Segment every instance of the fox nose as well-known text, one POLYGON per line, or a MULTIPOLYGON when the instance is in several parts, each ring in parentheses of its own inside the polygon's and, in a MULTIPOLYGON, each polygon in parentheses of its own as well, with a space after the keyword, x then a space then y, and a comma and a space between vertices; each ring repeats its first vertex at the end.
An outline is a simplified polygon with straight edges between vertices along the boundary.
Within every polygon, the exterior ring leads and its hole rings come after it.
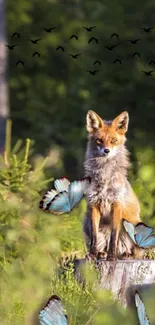
POLYGON ((105 150, 104 148, 104 153, 107 154, 111 151, 107 148, 105 150))

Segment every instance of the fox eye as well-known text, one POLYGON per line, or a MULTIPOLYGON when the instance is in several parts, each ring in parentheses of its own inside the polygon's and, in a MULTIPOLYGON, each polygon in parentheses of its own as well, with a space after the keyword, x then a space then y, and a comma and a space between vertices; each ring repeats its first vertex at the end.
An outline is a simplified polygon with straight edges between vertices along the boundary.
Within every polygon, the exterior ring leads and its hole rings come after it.
POLYGON ((96 141, 97 144, 99 144, 103 143, 103 140, 99 138, 97 138, 96 141))
POLYGON ((117 138, 113 138, 111 141, 111 143, 116 143, 117 142, 117 138))

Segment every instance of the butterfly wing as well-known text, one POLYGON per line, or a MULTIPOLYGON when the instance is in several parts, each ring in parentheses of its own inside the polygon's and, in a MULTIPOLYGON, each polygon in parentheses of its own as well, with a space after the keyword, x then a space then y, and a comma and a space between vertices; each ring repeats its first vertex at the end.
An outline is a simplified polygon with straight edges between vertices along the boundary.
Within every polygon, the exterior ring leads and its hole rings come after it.
POLYGON ((41 325, 68 325, 68 321, 66 316, 65 315, 63 310, 63 306, 61 301, 60 298, 54 295, 48 301, 45 307, 43 308, 39 314, 39 320, 41 325))
POLYGON ((69 198, 71 209, 81 200, 84 194, 86 194, 88 187, 90 183, 90 179, 88 178, 84 178, 84 179, 77 181, 73 181, 69 186, 69 191, 68 189, 69 197, 69 198))
POLYGON ((68 193, 66 191, 62 191, 64 192, 61 192, 55 196, 53 200, 48 204, 46 210, 47 210, 52 213, 55 214, 62 214, 70 211, 70 205, 68 193))
POLYGON ((53 199, 58 193, 57 191, 52 189, 53 190, 51 190, 46 193, 45 194, 43 198, 40 202, 40 207, 43 211, 44 210, 48 207, 47 206, 53 199))
POLYGON ((140 297, 137 291, 135 294, 135 303, 137 308, 138 316, 140 324, 141 325, 150 325, 150 323, 146 313, 145 306, 140 297))
POLYGON ((142 241, 142 242, 139 246, 143 248, 148 248, 155 247, 155 236, 151 236, 149 237, 142 241))
POLYGON ((125 229, 129 235, 131 239, 132 239, 135 244, 136 244, 135 238, 134 233, 135 235, 135 228, 133 224, 128 222, 125 220, 124 219, 123 224, 125 229))
POLYGON ((61 192, 66 191, 68 192, 68 189, 70 182, 66 177, 62 177, 64 178, 56 179, 54 182, 54 186, 57 191, 57 192, 61 192))
POLYGON ((152 243, 153 247, 155 244, 155 237, 151 236, 151 237, 149 236, 153 233, 153 229, 150 227, 149 227, 143 223, 139 223, 139 224, 135 226, 135 238, 138 246, 141 247, 148 247, 146 246, 150 247, 148 245, 152 243), (153 239, 154 237, 154 241, 153 239))

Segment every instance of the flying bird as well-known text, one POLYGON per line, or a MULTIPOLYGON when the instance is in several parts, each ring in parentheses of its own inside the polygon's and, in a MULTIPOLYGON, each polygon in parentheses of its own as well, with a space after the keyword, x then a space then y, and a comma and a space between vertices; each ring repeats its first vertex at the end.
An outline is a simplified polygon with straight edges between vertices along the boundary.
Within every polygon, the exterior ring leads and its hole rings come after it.
POLYGON ((149 65, 154 64, 155 64, 155 61, 151 61, 150 60, 149 65))
POLYGON ((24 61, 20 60, 19 59, 16 63, 16 67, 18 64, 22 64, 24 67, 24 61))
POLYGON ((119 59, 117 59, 113 61, 113 64, 117 63, 117 62, 121 64, 122 64, 122 61, 119 59))
POLYGON ((113 33, 111 36, 112 39, 115 35, 119 40, 119 35, 117 33, 113 33))
POLYGON ((140 53, 136 52, 134 52, 132 56, 133 57, 137 55, 140 59, 140 53))
POLYGON ((133 44, 138 44, 136 43, 142 39, 136 39, 134 40, 128 40, 129 42, 133 44))
POLYGON ((77 40, 79 39, 79 37, 75 35, 72 35, 70 38, 70 40, 74 38, 77 40))
POLYGON ((92 41, 94 40, 97 44, 99 43, 98 39, 94 37, 91 37, 88 42, 88 44, 92 41))
POLYGON ((98 60, 96 60, 95 62, 94 60, 94 65, 98 63, 100 66, 101 64, 102 63, 98 60))
POLYGON ((57 52, 60 48, 64 53, 64 47, 60 46, 59 46, 56 48, 56 50, 57 52))
POLYGON ((81 53, 77 54, 74 54, 76 55, 70 54, 69 55, 73 57, 71 58, 77 59, 79 55, 80 57, 81 53))
POLYGON ((91 32, 93 28, 96 28, 96 26, 91 26, 93 27, 82 27, 85 29, 89 32, 91 32))
POLYGON ((106 48, 111 51, 120 44, 115 44, 117 45, 107 46, 103 46, 106 48))
POLYGON ((87 72, 88 72, 92 75, 96 75, 97 72, 101 70, 96 70, 90 71, 92 70, 87 70, 87 72))
POLYGON ((34 52, 32 56, 33 58, 36 54, 37 55, 40 57, 42 55, 38 52, 34 52))
POLYGON ((40 39, 34 39, 36 40, 29 39, 29 41, 30 41, 34 44, 38 44, 38 41, 42 40, 40 39))
POLYGON ((16 32, 12 34, 12 39, 14 36, 18 36, 18 38, 20 38, 20 34, 16 32))
POLYGON ((147 33, 151 32, 151 30, 155 27, 152 27, 148 28, 139 28, 142 29, 147 33))
POLYGON ((155 70, 152 70, 148 71, 140 71, 146 74, 145 75, 149 76, 153 75, 152 74, 155 70))
POLYGON ((13 50, 14 48, 15 47, 19 45, 17 44, 13 45, 6 45, 4 46, 8 47, 9 50, 13 50))
POLYGON ((49 33, 53 30, 57 28, 55 27, 51 27, 53 28, 42 28, 48 33, 49 33))

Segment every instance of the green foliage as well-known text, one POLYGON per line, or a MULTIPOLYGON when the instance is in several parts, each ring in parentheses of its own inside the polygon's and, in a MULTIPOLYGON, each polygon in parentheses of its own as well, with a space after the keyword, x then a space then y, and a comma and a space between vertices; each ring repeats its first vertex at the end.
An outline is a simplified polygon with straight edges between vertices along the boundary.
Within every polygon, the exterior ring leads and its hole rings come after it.
MULTIPOLYGON (((39 209, 39 202, 43 194, 47 189, 47 185, 53 178, 48 179, 46 175, 46 171, 48 164, 48 158, 44 159, 39 157, 31 160, 31 165, 29 154, 33 152, 30 140, 27 140, 25 147, 21 147, 17 149, 18 145, 12 149, 5 152, 5 158, 1 157, 0 176, 1 174, 0 197, 0 243, 0 303, 1 307, 0 320, 1 324, 6 325, 19 325, 23 324, 30 325, 34 325, 38 324, 38 313, 48 299, 52 294, 56 294, 61 298, 72 325, 86 325, 113 324, 115 318, 115 324, 135 324, 135 316, 122 308, 112 297, 111 293, 104 291, 94 290, 99 274, 90 266, 83 270, 84 284, 77 281, 74 276, 74 267, 73 269, 74 256, 83 257, 85 250, 82 232, 82 221, 86 207, 86 203, 83 199, 70 215, 56 216, 44 212, 39 209), (16 159, 12 158, 16 155, 16 159)), ((147 257, 153 258, 151 254, 147 257)))
POLYGON ((57 273, 52 280, 51 287, 57 293, 59 297, 63 297, 63 304, 65 308, 65 312, 69 318, 69 324, 76 325, 84 324, 85 325, 89 324, 91 325, 108 324, 112 324, 114 320, 114 314, 115 316, 116 324, 123 324, 124 321, 127 324, 131 324, 135 320, 133 315, 129 314, 128 310, 125 310, 115 302, 112 296, 113 295, 106 291, 95 290, 94 292, 95 283, 98 277, 97 273, 94 270, 92 265, 83 270, 83 275, 86 280, 86 284, 84 286, 79 283, 75 278, 74 273, 74 263, 73 258, 64 262, 64 264, 60 264, 61 269, 62 273, 57 273))
MULTIPOLYGON (((19 138, 33 138, 35 142, 35 153, 39 151, 39 155, 50 154, 51 158, 46 174, 55 178, 67 175, 72 180, 83 176, 83 163, 86 145, 85 117, 88 109, 93 109, 104 118, 110 119, 123 110, 128 110, 130 118, 127 146, 132 153, 131 158, 133 165, 130 175, 131 180, 141 203, 141 213, 143 221, 152 226, 155 226, 154 191, 155 187, 154 176, 154 125, 155 121, 154 106, 155 99, 154 88, 154 74, 151 78, 144 76, 141 70, 149 69, 148 62, 154 58, 154 29, 148 35, 139 28, 147 26, 149 16, 149 25, 153 24, 154 19, 152 15, 155 5, 152 0, 137 2, 133 4, 129 1, 117 0, 111 3, 107 1, 96 1, 92 0, 83 2, 81 0, 63 3, 58 0, 52 1, 39 1, 33 0, 28 3, 24 0, 16 2, 16 6, 9 0, 7 6, 8 43, 19 41, 14 51, 9 51, 9 69, 10 73, 9 84, 11 117, 13 121, 13 144, 19 138), (104 46, 108 44, 117 42, 109 36, 115 31, 120 34, 120 41, 137 38, 141 38, 137 45, 123 44, 110 53, 104 46), (89 35, 81 26, 97 25, 91 35, 99 37, 99 45, 88 44, 89 35), (89 75, 85 70, 94 68, 93 63, 97 59, 102 60, 101 71, 94 77, 89 75), (12 40, 11 36, 14 31, 21 32, 21 40, 12 40), (111 63, 117 56, 123 59, 122 67, 111 63), (47 33, 42 29, 47 26, 58 26, 52 33, 47 33), (41 59, 31 57, 35 48, 42 54, 41 59), (36 46, 27 40, 34 37, 42 39, 36 46), (78 60, 72 59, 67 53, 82 53, 78 60), (140 59, 131 59, 133 51, 139 51, 141 55, 140 59), (26 61, 24 67, 16 66, 16 61, 20 58, 26 61), (64 54, 55 49, 61 43, 65 48, 64 54), (71 34, 79 35, 79 40, 69 40, 71 34)), ((25 171, 24 162, 18 161, 14 152, 14 170, 2 172, 1 179, 5 181, 6 173, 10 173, 10 188, 14 184, 14 191, 17 186, 15 180, 23 186, 22 179, 26 180, 24 176, 25 171), (16 163, 24 171, 20 181, 17 172, 16 163)), ((67 248, 68 238, 66 234, 65 244, 67 248)), ((17 141, 17 147, 20 146, 21 139, 17 141)), ((73 222, 74 212, 70 219, 73 222)))
MULTIPOLYGON (((60 295, 72 324, 86 325, 135 324, 131 316, 114 301, 109 293, 93 293, 91 283, 84 289, 73 278, 72 269, 66 270, 67 284, 56 268, 60 256, 72 255, 83 256, 85 252, 82 230, 82 221, 86 207, 84 199, 72 213, 59 218, 39 211, 39 201, 54 178, 66 175, 71 179, 79 178, 83 173, 83 162, 86 144, 85 117, 88 109, 93 109, 104 118, 110 119, 123 110, 128 110, 130 117, 128 140, 127 144, 132 154, 131 158, 133 166, 130 172, 130 180, 140 200, 142 220, 155 228, 154 192, 155 194, 154 165, 155 158, 154 149, 155 100, 154 83, 154 75, 149 78, 142 74, 141 70, 149 69, 148 63, 155 55, 154 30, 148 35, 141 31, 139 27, 153 26, 155 4, 153 0, 135 2, 119 0, 112 1, 84 0, 62 2, 58 0, 44 1, 36 1, 16 0, 16 6, 13 1, 7 0, 7 21, 8 43, 20 43, 14 50, 9 52, 9 86, 11 117, 13 121, 13 141, 14 147, 11 151, 10 131, 11 121, 7 126, 6 152, 0 163, 0 272, 0 324, 7 325, 34 325, 33 315, 53 292, 60 295), (116 42, 109 37, 115 31, 120 34, 120 39, 143 38, 136 46, 123 45, 116 48, 112 53, 103 46, 116 42), (99 45, 88 44, 88 35, 81 27, 86 25, 96 25, 93 35, 99 38, 99 45), (94 77, 87 74, 86 69, 94 69, 93 62, 97 59, 102 61, 101 71, 94 77), (42 39, 37 46, 37 50, 41 53, 41 59, 32 57, 35 47, 27 40, 34 37, 42 39), (57 25, 60 27, 51 34, 44 33, 43 28, 57 25), (68 53, 83 53, 77 61, 72 60, 68 53), (112 63, 116 56, 124 60, 121 67, 112 63), (54 51, 60 43, 66 48, 64 54, 54 51), (79 41, 68 41, 72 33, 79 34, 79 41), (11 35, 16 31, 21 33, 21 40, 12 39, 11 35), (141 55, 140 59, 130 59, 134 51, 139 51, 141 55), (22 58, 25 62, 24 67, 16 66, 16 61, 22 58), (27 138, 25 146, 21 140, 27 138), (48 159, 44 159, 41 155, 48 155, 48 159), (29 137, 35 140, 30 142, 29 137)), ((154 259, 154 253, 149 251, 147 256, 154 259)))
MULTIPOLYGON (((1 283, 0 291, 1 293, 0 300, 2 308, 1 317, 1 321, 4 325, 19 324, 23 323, 31 325, 37 324, 38 314, 42 304, 50 295, 55 293, 60 296, 63 302, 70 319, 71 324, 91 324, 95 325, 102 324, 113 324, 113 315, 115 315, 115 323, 125 322, 127 324, 131 324, 131 314, 129 318, 128 312, 123 309, 113 300, 111 295, 107 292, 94 291, 95 278, 93 270, 85 270, 84 274, 86 281, 84 286, 77 282, 74 277, 72 261, 68 257, 65 265, 59 262, 59 257, 73 254, 79 256, 83 256, 85 251, 84 243, 82 237, 82 220, 86 207, 84 199, 71 214, 63 216, 57 217, 47 214, 39 210, 39 203, 43 190, 47 189, 47 185, 53 178, 47 179, 45 169, 48 158, 44 159, 39 157, 29 163, 29 155, 33 153, 31 141, 27 138, 25 148, 21 148, 21 143, 18 142, 12 150, 10 145, 11 131, 9 131, 7 138, 5 155, 1 159, 0 175, 1 179, 0 192, 0 230, 1 236, 0 257, 1 283)), ((150 172, 143 168, 142 164, 139 163, 139 182, 135 181, 133 175, 133 186, 142 182, 149 187, 150 177, 150 172)), ((154 258, 154 253, 149 251, 146 258, 154 258)), ((148 156, 151 167, 152 151, 148 151, 148 156)), ((144 156, 141 155, 139 161, 140 163, 144 156)), ((7 127, 9 129, 9 121, 7 127)))
POLYGON ((131 4, 131 1, 117 0, 112 2, 91 0, 81 1, 38 1, 34 0, 30 2, 17 0, 16 6, 9 0, 7 6, 8 42, 19 42, 14 51, 9 51, 9 69, 10 73, 9 86, 11 109, 11 117, 14 123, 13 138, 14 142, 19 137, 23 138, 30 137, 36 141, 36 151, 43 153, 56 144, 61 148, 64 166, 57 170, 60 176, 63 172, 70 177, 75 178, 83 173, 82 166, 86 143, 85 117, 88 109, 93 109, 104 118, 110 119, 123 110, 129 110, 130 119, 128 139, 130 139, 129 146, 133 153, 138 147, 146 156, 148 144, 154 148, 154 126, 155 120, 154 105, 155 101, 154 84, 154 74, 149 78, 140 71, 154 68, 148 64, 155 56, 154 35, 154 30, 147 34, 139 28, 154 24, 154 14, 155 4, 153 0, 141 1, 131 4), (113 32, 119 33, 122 44, 110 52, 104 46, 108 44, 114 44, 118 41, 110 37, 113 32), (93 64, 96 59, 101 60, 100 72, 95 76, 90 76, 86 70, 95 68, 93 64), (86 32, 82 27, 86 25, 97 25, 96 29, 91 33, 86 32), (92 43, 88 44, 90 34, 100 39, 98 46, 92 43), (58 26, 52 33, 47 33, 42 29, 47 26, 58 26), (12 40, 11 36, 14 31, 21 32, 21 39, 12 40), (36 46, 27 40, 34 37, 42 39, 36 46), (74 60, 67 53, 81 53, 80 59, 74 60), (129 44, 128 39, 141 38, 140 42, 135 45, 129 44), (24 67, 16 66, 16 62, 20 58, 26 62, 24 67), (65 48, 64 54, 55 49, 61 43, 65 48), (40 59, 31 55, 37 49, 42 55, 40 59), (123 62, 121 66, 112 62, 117 58, 121 58, 123 62), (132 59, 132 54, 136 51, 140 52, 141 57, 132 59), (79 35, 79 40, 69 40, 71 34, 79 35))
POLYGON ((150 226, 155 227, 155 207, 154 203, 155 185, 155 181, 154 177, 155 173, 155 167, 154 163, 155 159, 155 154, 153 149, 148 147, 145 151, 141 151, 137 146, 135 153, 136 157, 137 164, 136 162, 137 168, 136 174, 135 176, 132 172, 131 178, 130 178, 133 185, 133 187, 139 199, 141 207, 141 213, 142 219, 146 224, 150 226))

